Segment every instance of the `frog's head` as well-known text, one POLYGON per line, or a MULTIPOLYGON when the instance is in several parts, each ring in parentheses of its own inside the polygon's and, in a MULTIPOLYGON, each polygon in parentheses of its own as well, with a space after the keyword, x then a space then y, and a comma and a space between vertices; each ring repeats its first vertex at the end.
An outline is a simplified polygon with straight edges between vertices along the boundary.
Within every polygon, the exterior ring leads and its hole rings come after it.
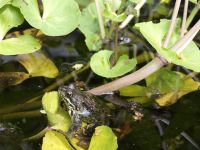
POLYGON ((73 97, 74 95, 75 89, 76 88, 72 85, 68 86, 60 86, 58 90, 59 96, 62 102, 64 102, 64 103, 68 108, 69 111, 73 110, 71 111, 75 110, 76 104, 73 103, 75 102, 73 97))

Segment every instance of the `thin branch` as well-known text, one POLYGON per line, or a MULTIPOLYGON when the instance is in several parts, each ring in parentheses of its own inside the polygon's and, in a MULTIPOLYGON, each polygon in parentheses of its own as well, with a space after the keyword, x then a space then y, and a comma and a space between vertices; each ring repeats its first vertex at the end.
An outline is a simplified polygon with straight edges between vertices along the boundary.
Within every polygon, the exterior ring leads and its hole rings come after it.
POLYGON ((96 7, 98 18, 99 25, 100 29, 101 38, 104 39, 105 37, 105 33, 104 24, 103 20, 102 13, 99 2, 99 0, 95 0, 96 7))
POLYGON ((176 21, 176 20, 180 6, 181 0, 176 0, 175 6, 172 17, 170 27, 168 33, 164 42, 163 45, 164 48, 168 48, 167 47, 170 41, 172 34, 173 33, 176 21))
POLYGON ((186 30, 186 23, 188 8, 188 0, 185 0, 184 9, 183 17, 182 22, 181 33, 181 37, 183 37, 186 32, 187 28, 186 30))
MULTIPOLYGON (((131 15, 127 15, 129 16, 120 24, 119 29, 121 29, 125 28, 128 24, 134 17, 134 15, 133 14, 129 14, 131 15)), ((136 5, 134 9, 137 11, 139 11, 146 2, 146 0, 142 0, 139 4, 136 5)))

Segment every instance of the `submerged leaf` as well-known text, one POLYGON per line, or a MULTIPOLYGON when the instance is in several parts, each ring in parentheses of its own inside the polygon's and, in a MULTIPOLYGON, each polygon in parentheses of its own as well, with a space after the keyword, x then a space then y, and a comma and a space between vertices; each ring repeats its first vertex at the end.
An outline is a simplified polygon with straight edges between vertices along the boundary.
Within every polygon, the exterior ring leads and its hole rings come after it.
POLYGON ((100 127, 96 127, 95 132, 92 137, 89 147, 89 150, 116 150, 118 146, 117 142, 117 138, 110 128, 106 126, 98 126, 100 127))
MULTIPOLYGON (((23 17, 18 8, 14 7, 10 5, 7 5, 3 7, 0 10, 0 41, 2 40, 5 35, 11 28, 16 27, 23 23, 24 20, 23 17)), ((1 6, 6 3, 8 2, 4 1, 1 0, 0 5, 1 6)), ((5 49, 4 51, 6 51, 5 49)))
POLYGON ((39 41, 35 38, 29 35, 25 35, 21 36, 17 38, 12 38, 4 40, 0 42, 0 54, 5 55, 12 55, 25 54, 34 52, 40 49, 41 45, 39 41))
POLYGON ((132 70, 136 65, 136 59, 129 59, 127 55, 122 55, 118 60, 115 66, 111 68, 110 69, 110 65, 111 67, 109 59, 113 52, 108 50, 102 50, 94 54, 91 58, 90 65, 92 70, 97 74, 104 77, 110 78, 120 76, 125 74, 132 70))
POLYGON ((54 131, 48 131, 47 133, 46 131, 45 137, 43 139, 42 150, 74 150, 66 139, 64 135, 58 132, 54 131))
POLYGON ((0 88, 4 88, 12 85, 16 85, 19 84, 25 80, 29 78, 29 74, 27 74, 23 72, 0 72, 0 88))
POLYGON ((120 89, 120 95, 123 96, 127 96, 131 97, 138 96, 146 96, 147 88, 143 86, 137 85, 131 85, 120 89))
POLYGON ((175 52, 171 50, 172 46, 180 39, 179 29, 179 27, 180 29, 178 20, 177 23, 174 34, 172 36, 171 40, 167 49, 162 47, 163 41, 165 38, 165 36, 168 31, 170 23, 170 20, 162 19, 161 18, 160 23, 154 23, 151 21, 149 22, 139 23, 134 26, 138 28, 142 34, 147 40, 156 50, 156 51, 170 63, 174 63, 175 64, 180 65, 187 68, 195 71, 196 72, 200 72, 200 60, 199 62, 200 55, 200 51, 196 44, 192 41, 179 55, 175 52))
POLYGON ((58 92, 54 91, 52 92, 45 93, 45 94, 42 99, 42 104, 44 109, 47 114, 48 120, 53 129, 56 129, 61 130, 65 132, 68 130, 71 125, 71 120, 68 113, 61 108, 59 100, 58 92))
POLYGON ((73 0, 42 0, 43 6, 43 14, 41 18, 40 13, 38 6, 38 1, 36 0, 13 0, 13 5, 19 8, 24 16, 24 17, 30 25, 38 29, 42 30, 43 33, 50 36, 57 36, 69 34, 71 32, 77 27, 79 23, 80 11, 77 3, 73 0))
POLYGON ((37 53, 23 55, 19 55, 17 58, 18 61, 24 66, 31 76, 35 77, 38 76, 42 76, 50 78, 55 78, 58 74, 58 70, 54 63, 44 54, 41 52, 35 52, 37 53))

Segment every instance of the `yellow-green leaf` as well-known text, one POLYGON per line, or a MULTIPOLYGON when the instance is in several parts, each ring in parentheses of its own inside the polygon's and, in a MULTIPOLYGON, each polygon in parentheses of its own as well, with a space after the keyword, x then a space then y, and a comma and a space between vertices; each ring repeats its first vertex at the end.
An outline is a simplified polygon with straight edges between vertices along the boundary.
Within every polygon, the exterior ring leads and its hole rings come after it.
POLYGON ((48 131, 47 133, 46 131, 45 137, 43 139, 42 150, 74 150, 66 139, 64 135, 58 132, 54 131, 48 131))
POLYGON ((147 88, 143 86, 137 85, 131 85, 129 86, 128 86, 124 88, 120 89, 120 95, 123 96, 127 96, 131 97, 138 96, 146 96, 147 88))
POLYGON ((118 146, 117 142, 117 138, 110 128, 106 126, 98 126, 100 127, 96 127, 95 132, 92 137, 89 147, 89 150, 116 150, 118 146))
POLYGON ((55 78, 58 74, 58 70, 54 63, 44 54, 41 52, 37 52, 32 54, 19 55, 17 58, 18 61, 24 66, 31 76, 35 77, 38 76, 42 76, 50 78, 55 78))

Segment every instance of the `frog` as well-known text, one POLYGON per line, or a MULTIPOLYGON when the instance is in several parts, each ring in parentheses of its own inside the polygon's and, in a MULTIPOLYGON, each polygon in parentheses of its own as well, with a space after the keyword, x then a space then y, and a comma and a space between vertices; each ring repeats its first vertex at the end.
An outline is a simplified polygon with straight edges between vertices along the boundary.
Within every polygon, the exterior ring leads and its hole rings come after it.
POLYGON ((67 138, 71 138, 78 134, 82 127, 82 123, 83 121, 86 125, 83 129, 83 130, 82 134, 90 136, 94 131, 95 127, 99 126, 100 125, 108 125, 108 120, 110 111, 103 101, 97 98, 93 95, 85 91, 83 91, 79 88, 72 84, 67 86, 64 85, 59 87, 58 91, 61 102, 63 102, 66 107, 72 122, 71 126, 67 132, 67 138))

